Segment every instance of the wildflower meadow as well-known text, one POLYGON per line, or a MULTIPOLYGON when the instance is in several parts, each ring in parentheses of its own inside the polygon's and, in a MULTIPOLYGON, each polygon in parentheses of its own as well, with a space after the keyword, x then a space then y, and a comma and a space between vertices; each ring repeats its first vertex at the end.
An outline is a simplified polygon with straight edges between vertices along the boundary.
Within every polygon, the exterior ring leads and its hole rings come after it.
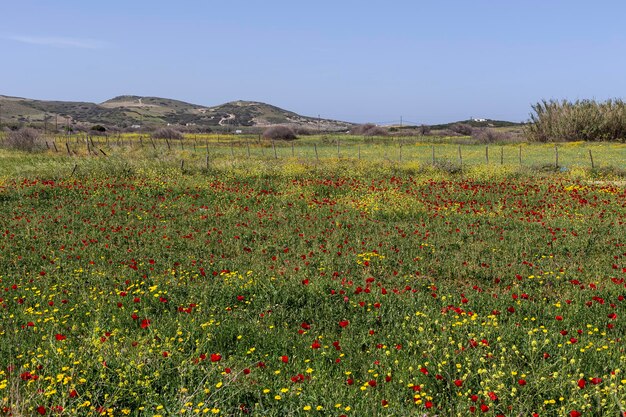
POLYGON ((41 173, 0 177, 0 416, 201 416, 626 416, 626 191, 623 180, 498 167, 469 169, 456 173, 366 161, 253 161, 215 165, 211 169, 181 170, 177 164, 155 164, 131 158, 60 171, 41 165, 41 173))

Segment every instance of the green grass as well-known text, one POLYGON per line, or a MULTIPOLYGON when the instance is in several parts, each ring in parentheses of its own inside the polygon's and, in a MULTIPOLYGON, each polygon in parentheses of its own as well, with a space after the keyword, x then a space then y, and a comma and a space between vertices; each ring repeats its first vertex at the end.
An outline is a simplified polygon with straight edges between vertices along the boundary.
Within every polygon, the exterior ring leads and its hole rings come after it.
MULTIPOLYGON (((327 160, 368 161, 408 168, 426 167, 433 164, 433 150, 435 166, 445 170, 474 169, 488 168, 527 171, 542 171, 559 170, 569 172, 576 177, 582 174, 601 175, 608 172, 618 176, 624 176, 626 156, 626 144, 595 142, 572 142, 555 145, 534 143, 476 144, 464 137, 450 138, 441 137, 417 138, 334 136, 305 136, 293 142, 260 140, 256 135, 188 135, 184 141, 152 140, 149 136, 140 134, 126 134, 121 136, 101 137, 91 137, 89 150, 103 158, 102 152, 116 160, 123 160, 128 164, 151 164, 154 160, 176 161, 185 160, 186 167, 191 171, 206 168, 206 156, 219 165, 228 162, 238 164, 243 162, 253 165, 262 161, 282 164, 286 162, 309 164, 327 160), (591 171, 590 151, 594 164, 591 171)), ((86 156, 88 149, 84 136, 47 137, 49 151, 28 156, 5 152, 1 155, 4 166, 0 175, 19 176, 36 174, 36 169, 47 169, 58 165, 58 170, 72 169, 75 163, 88 166, 94 162, 67 158, 66 141, 73 156, 86 156), (54 152, 53 143, 56 143, 58 153, 54 152)))
MULTIPOLYGON (((527 415, 617 415, 626 400, 624 337, 626 258, 626 199, 620 167, 606 161, 624 149, 617 145, 592 147, 604 169, 569 166, 567 171, 536 169, 553 147, 522 145, 530 161, 520 168, 514 159, 484 164, 484 146, 464 145, 468 162, 462 171, 429 162, 429 144, 404 145, 402 162, 392 141, 346 139, 344 155, 338 159, 331 139, 309 138, 297 143, 298 156, 290 157, 290 143, 278 148, 275 160, 271 144, 253 144, 249 160, 244 145, 231 150, 224 138, 210 137, 208 169, 205 149, 191 142, 168 152, 164 144, 102 147, 110 156, 78 156, 49 152, 29 155, 2 150, 0 161, 0 415, 103 415, 406 416, 527 415), (324 154, 316 161, 312 143, 324 154), (360 143, 363 159, 354 157, 360 143)), ((452 162, 458 145, 438 143, 435 149, 452 162)), ((580 144, 559 148, 565 162, 585 149, 580 144)))

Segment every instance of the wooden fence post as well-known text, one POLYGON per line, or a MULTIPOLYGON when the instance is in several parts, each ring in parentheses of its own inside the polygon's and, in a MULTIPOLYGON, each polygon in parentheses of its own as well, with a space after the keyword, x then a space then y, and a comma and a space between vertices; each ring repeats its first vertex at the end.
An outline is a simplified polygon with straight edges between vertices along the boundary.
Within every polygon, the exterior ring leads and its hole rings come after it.
POLYGON ((555 168, 557 168, 558 170, 559 164, 559 160, 558 147, 555 143, 554 147, 555 151, 555 168))
POLYGON ((316 157, 316 160, 319 161, 319 157, 316 144, 314 144, 314 148, 316 157))
POLYGON ((503 165, 503 148, 504 150, 503 146, 501 146, 500 159, 500 165, 503 165))
POLYGON ((522 166, 522 145, 520 145, 519 148, 519 165, 522 166))
POLYGON ((432 163, 434 166, 435 162, 435 149, 434 145, 431 145, 432 157, 432 163))
POLYGON ((595 168, 594 163, 594 162, 591 149, 588 150, 591 163, 591 168, 593 169, 595 168))
POLYGON ((485 152, 486 163, 489 164, 489 147, 490 146, 486 145, 485 152))
POLYGON ((463 166, 462 152, 461 149, 461 145, 458 145, 458 153, 460 164, 461 170, 463 166))

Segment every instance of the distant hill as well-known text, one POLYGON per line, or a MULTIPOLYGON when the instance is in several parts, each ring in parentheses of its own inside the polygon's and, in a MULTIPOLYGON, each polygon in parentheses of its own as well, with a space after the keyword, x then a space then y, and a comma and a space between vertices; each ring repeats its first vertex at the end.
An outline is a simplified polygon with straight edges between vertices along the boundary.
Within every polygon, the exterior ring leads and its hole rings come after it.
POLYGON ((64 126, 69 118, 74 124, 115 126, 123 128, 132 126, 155 127, 166 125, 195 126, 201 128, 232 129, 239 127, 263 127, 276 124, 288 124, 298 128, 327 131, 340 131, 347 130, 354 124, 346 122, 303 116, 265 103, 250 101, 235 101, 211 107, 193 104, 166 98, 126 95, 116 97, 99 104, 86 102, 47 101, 5 96, 0 95, 0 113, 1 123, 5 125, 33 124, 43 124, 64 126))
POLYGON ((472 127, 511 127, 520 126, 524 125, 521 123, 506 121, 486 119, 469 119, 467 120, 454 122, 443 124, 431 125, 430 128, 434 130, 439 130, 450 129, 453 125, 460 124, 464 124, 468 125, 472 127))

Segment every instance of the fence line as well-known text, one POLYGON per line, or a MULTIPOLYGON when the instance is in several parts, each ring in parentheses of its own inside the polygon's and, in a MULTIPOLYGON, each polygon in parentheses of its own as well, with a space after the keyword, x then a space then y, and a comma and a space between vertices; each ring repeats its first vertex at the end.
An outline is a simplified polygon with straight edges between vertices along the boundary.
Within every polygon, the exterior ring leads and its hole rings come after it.
POLYGON ((602 166, 626 168, 626 146, 618 144, 608 153, 602 153, 600 148, 608 144, 588 143, 571 145, 566 143, 560 144, 477 144, 435 143, 404 139, 400 140, 388 138, 386 142, 357 139, 324 138, 316 140, 304 139, 297 141, 262 140, 257 137, 228 139, 218 136, 212 140, 206 139, 199 143, 196 137, 181 139, 154 138, 150 135, 141 135, 131 138, 122 135, 112 136, 79 135, 65 136, 48 136, 44 140, 48 152, 60 153, 59 144, 64 147, 68 156, 72 157, 83 154, 102 157, 115 153, 115 149, 146 149, 145 142, 149 143, 148 148, 158 156, 177 151, 190 154, 188 158, 196 154, 206 154, 206 161, 222 158, 239 159, 291 159, 316 161, 332 159, 338 160, 381 161, 408 163, 457 165, 461 168, 478 165, 513 165, 562 169, 575 166, 595 168, 602 166), (496 161, 490 148, 499 148, 500 158, 496 161), (480 157, 480 147, 484 145, 484 155, 480 157), (271 147, 271 154, 267 156, 265 149, 271 147), (591 148, 600 150, 594 154, 591 148), (179 142, 177 147, 172 146, 179 142))

